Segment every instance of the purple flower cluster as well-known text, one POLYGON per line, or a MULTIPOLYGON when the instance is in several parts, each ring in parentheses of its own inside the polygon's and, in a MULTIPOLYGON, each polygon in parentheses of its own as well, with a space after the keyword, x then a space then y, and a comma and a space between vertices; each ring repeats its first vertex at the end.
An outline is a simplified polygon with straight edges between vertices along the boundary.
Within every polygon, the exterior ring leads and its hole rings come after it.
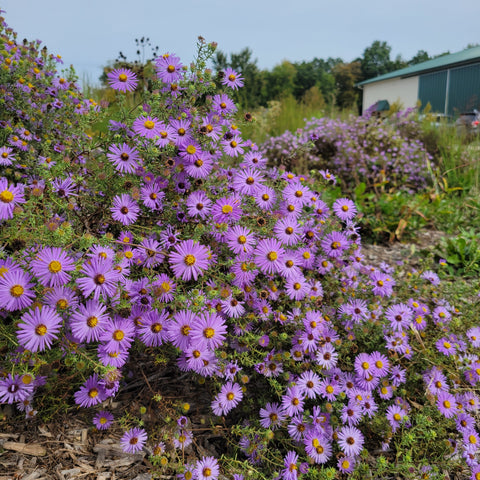
MULTIPOLYGON (((294 133, 287 131, 280 136, 270 138, 260 147, 260 151, 272 164, 283 165, 288 169, 295 169, 298 165, 318 169, 331 169, 342 181, 342 185, 351 191, 359 183, 364 182, 368 189, 388 188, 412 192, 424 188, 427 184, 427 166, 425 162, 432 159, 421 142, 417 138, 408 136, 404 132, 408 131, 404 124, 410 121, 408 116, 410 112, 399 116, 398 124, 381 122, 367 114, 361 117, 352 116, 346 121, 324 118, 312 119, 306 123, 305 127, 294 133)), ((324 178, 334 180, 333 176, 324 171, 324 178)))

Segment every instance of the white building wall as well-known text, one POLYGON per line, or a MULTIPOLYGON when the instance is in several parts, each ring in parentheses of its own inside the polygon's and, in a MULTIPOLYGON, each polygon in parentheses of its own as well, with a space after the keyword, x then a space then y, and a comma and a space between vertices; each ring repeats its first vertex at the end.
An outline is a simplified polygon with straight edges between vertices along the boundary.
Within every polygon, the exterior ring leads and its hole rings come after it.
POLYGON ((418 99, 418 92, 419 76, 403 78, 396 78, 380 81, 363 86, 363 109, 364 111, 378 101, 382 100, 386 100, 391 104, 395 102, 401 102, 403 109, 415 107, 418 99))

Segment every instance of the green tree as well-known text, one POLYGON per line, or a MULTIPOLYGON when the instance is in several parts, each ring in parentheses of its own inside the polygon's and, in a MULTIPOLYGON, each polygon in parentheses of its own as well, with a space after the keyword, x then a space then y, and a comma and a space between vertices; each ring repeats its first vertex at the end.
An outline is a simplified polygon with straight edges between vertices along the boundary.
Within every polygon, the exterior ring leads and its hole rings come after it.
POLYGON ((364 50, 362 59, 361 60, 361 71, 362 79, 365 80, 388 73, 396 68, 390 57, 391 47, 384 41, 375 40, 372 44, 364 50))
POLYGON ((357 108, 359 101, 359 89, 354 85, 360 81, 362 75, 361 62, 355 60, 354 62, 337 64, 333 69, 333 74, 335 79, 336 91, 336 102, 337 106, 343 109, 357 108))
POLYGON ((415 65, 431 59, 431 58, 428 53, 424 50, 418 50, 418 51, 414 57, 410 60, 408 62, 409 65, 415 65))

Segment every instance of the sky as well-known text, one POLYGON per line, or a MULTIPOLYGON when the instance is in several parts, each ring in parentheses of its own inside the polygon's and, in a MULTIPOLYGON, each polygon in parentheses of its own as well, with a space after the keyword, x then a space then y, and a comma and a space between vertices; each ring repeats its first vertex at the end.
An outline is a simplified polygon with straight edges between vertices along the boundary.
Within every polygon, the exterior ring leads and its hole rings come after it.
POLYGON ((260 69, 270 69, 284 60, 294 62, 309 61, 315 58, 340 58, 348 62, 362 56, 364 50, 376 40, 385 41, 392 48, 391 58, 401 55, 403 59, 409 60, 421 49, 434 56, 447 51, 454 53, 464 49, 469 44, 480 42, 480 0, 381 0, 179 0, 0 0, 0 7, 8 25, 16 31, 19 39, 41 40, 51 53, 61 55, 66 66, 73 64, 81 83, 86 81, 91 85, 97 84, 103 66, 116 58, 121 50, 132 62, 136 57, 135 38, 148 37, 153 46, 159 46, 159 53, 175 53, 186 65, 194 59, 198 35, 204 37, 207 42, 217 42, 218 48, 226 54, 237 53, 246 47, 250 47, 260 69))

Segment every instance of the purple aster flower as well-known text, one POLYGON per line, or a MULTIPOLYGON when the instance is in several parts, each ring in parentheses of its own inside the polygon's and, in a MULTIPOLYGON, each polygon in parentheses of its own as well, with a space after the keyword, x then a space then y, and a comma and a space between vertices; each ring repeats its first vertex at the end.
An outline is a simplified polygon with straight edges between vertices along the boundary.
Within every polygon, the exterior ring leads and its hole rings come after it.
POLYGON ((397 405, 390 405, 386 411, 386 417, 390 424, 392 428, 392 432, 394 432, 399 428, 402 421, 406 414, 405 410, 401 407, 397 405))
POLYGON ((421 275, 421 279, 422 278, 428 281, 433 285, 436 286, 440 284, 440 280, 437 274, 434 272, 430 270, 426 270, 428 271, 424 271, 421 275))
POLYGON ((363 378, 367 378, 371 376, 375 373, 375 366, 369 354, 365 353, 361 353, 357 355, 354 363, 355 373, 363 378))
POLYGON ((235 90, 244 85, 243 78, 241 75, 231 68, 229 67, 223 71, 223 74, 222 78, 221 83, 235 90))
POLYGON ((363 411, 359 403, 355 400, 351 401, 347 404, 342 407, 341 415, 341 419, 344 424, 347 423, 349 426, 356 425, 360 422, 363 414, 363 411))
POLYGON ((457 404, 455 396, 447 391, 439 391, 437 395, 437 400, 436 404, 441 414, 447 418, 451 418, 457 415, 457 404))
POLYGON ((204 457, 196 462, 195 473, 195 480, 217 480, 219 473, 219 466, 217 460, 212 456, 208 457, 204 457))
POLYGON ((285 414, 278 403, 266 403, 265 408, 261 408, 259 413, 260 417, 260 423, 263 428, 267 428, 273 430, 278 429, 286 418, 285 414))
POLYGON ((260 171, 254 168, 248 168, 246 169, 237 171, 233 180, 233 185, 234 190, 240 194, 250 195, 254 195, 255 191, 262 185, 263 177, 260 171))
POLYGON ((147 184, 142 187, 140 191, 140 198, 146 207, 155 211, 163 210, 163 200, 165 197, 165 193, 163 192, 164 186, 161 182, 155 181, 147 184))
POLYGON ((340 472, 345 473, 350 473, 354 470, 355 464, 355 460, 353 457, 349 456, 343 456, 338 459, 337 465, 340 472))
POLYGON ((325 436, 316 430, 311 428, 306 434, 303 440, 305 446, 305 450, 307 454, 313 459, 315 463, 320 464, 326 463, 330 459, 332 452, 332 447, 330 443, 325 436))
POLYGON ((147 346, 153 347, 159 346, 168 339, 166 323, 167 323, 169 316, 168 312, 164 310, 160 312, 155 310, 151 310, 144 315, 141 323, 138 328, 138 335, 140 340, 147 346))
POLYGON ((147 433, 143 428, 139 428, 135 427, 125 432, 120 441, 120 445, 125 453, 134 454, 142 450, 146 442, 147 438, 147 433))
POLYGON ((53 340, 57 339, 57 335, 62 325, 62 319, 53 308, 43 305, 41 309, 37 307, 32 311, 27 312, 21 317, 22 322, 18 326, 17 337, 19 342, 25 349, 33 352, 42 351, 51 346, 53 340))
POLYGON ((166 303, 170 302, 174 299, 174 295, 176 288, 176 284, 168 275, 164 274, 160 274, 152 283, 152 291, 154 296, 161 302, 166 303))
POLYGON ((75 392, 74 397, 76 404, 82 407, 88 408, 104 401, 106 399, 104 390, 100 383, 97 375, 94 374, 90 377, 89 377, 79 391, 75 392))
POLYGON ((77 187, 76 183, 74 182, 72 178, 68 177, 65 179, 59 178, 55 178, 52 182, 52 190, 57 193, 58 196, 62 198, 67 198, 71 196, 79 196, 75 191, 77 187))
POLYGON ((98 300, 101 294, 105 298, 111 297, 116 293, 119 276, 118 271, 114 269, 113 263, 111 260, 94 257, 84 263, 81 271, 85 276, 80 278, 76 281, 84 296, 87 297, 93 293, 95 300, 98 300))
POLYGON ((129 356, 129 352, 125 350, 107 351, 106 346, 101 343, 98 347, 98 357, 103 365, 117 368, 121 368, 127 361, 129 356))
POLYGON ((107 76, 108 83, 112 88, 123 92, 130 91, 134 91, 138 84, 136 72, 135 74, 131 69, 121 68, 119 69, 115 69, 108 73, 107 76))
POLYGON ((116 170, 122 173, 134 173, 139 166, 138 162, 140 158, 139 154, 135 147, 130 147, 128 144, 124 143, 121 145, 111 145, 107 157, 113 164, 115 166, 116 170))
POLYGON ((95 427, 99 430, 106 430, 112 425, 114 418, 113 414, 110 412, 102 410, 102 411, 98 412, 93 419, 93 423, 95 427))
POLYGON ((213 168, 214 164, 213 160, 212 155, 206 152, 200 152, 195 160, 191 163, 185 166, 184 169, 185 173, 190 176, 197 179, 203 179, 207 178, 210 174, 213 168))
POLYGON ((357 212, 356 206, 355 206, 354 202, 347 198, 340 198, 335 201, 332 207, 332 209, 339 219, 343 221, 352 220, 355 216, 357 212))
POLYGON ((413 319, 413 311, 408 305, 404 304, 397 304, 388 308, 385 312, 385 318, 389 321, 391 326, 393 330, 399 332, 409 327, 413 319))
POLYGON ((36 294, 32 290, 33 284, 29 275, 19 268, 16 268, 0 267, 8 270, 0 275, 0 307, 8 311, 20 310, 31 305, 36 294))
POLYGON ((120 222, 124 225, 129 225, 133 223, 137 220, 140 209, 137 203, 130 195, 126 194, 122 194, 120 195, 116 195, 113 200, 113 206, 110 210, 112 213, 112 218, 115 220, 120 222))
POLYGON ((176 312, 168 326, 168 331, 169 339, 174 346, 182 350, 186 350, 189 346, 191 342, 191 332, 192 326, 197 316, 192 312, 188 310, 181 310, 176 312))
POLYGON ((221 302, 221 309, 222 313, 223 313, 229 317, 234 318, 239 318, 244 314, 245 310, 244 303, 239 301, 232 297, 230 297, 225 300, 221 302))
POLYGON ((71 277, 67 272, 72 271, 76 268, 74 262, 61 248, 55 247, 46 247, 39 252, 31 263, 32 270, 35 276, 39 278, 41 285, 48 287, 53 287, 62 286, 69 282, 71 277))
POLYGON ((176 277, 188 282, 192 277, 196 281, 198 277, 203 275, 204 270, 208 269, 210 251, 204 246, 189 239, 182 242, 175 247, 175 252, 170 253, 169 260, 170 265, 176 277))
POLYGON ((341 429, 338 433, 338 443, 343 452, 348 456, 354 457, 360 454, 363 448, 364 438, 362 434, 358 428, 354 427, 350 427, 346 426, 341 429))
POLYGON ((78 298, 74 291, 74 289, 69 287, 65 287, 56 287, 47 293, 44 298, 46 304, 54 306, 62 313, 77 308, 78 304, 78 298))
POLYGON ((326 255, 331 258, 336 258, 342 256, 343 252, 350 247, 350 242, 346 236, 340 232, 335 231, 326 235, 321 241, 321 246, 326 255))
POLYGON ((162 82, 167 83, 173 83, 178 81, 182 76, 183 66, 179 58, 173 54, 169 54, 167 53, 162 56, 155 59, 155 67, 158 77, 162 82))
POLYGON ((205 344, 207 348, 212 349, 217 348, 222 344, 226 337, 227 328, 223 319, 214 313, 205 312, 197 316, 193 325, 192 324, 191 337, 193 342, 205 344))
POLYGON ((289 416, 293 416, 299 414, 303 412, 304 402, 304 396, 301 391, 299 387, 295 386, 287 388, 286 394, 282 396, 282 407, 285 414, 289 416))
POLYGON ((374 365, 375 371, 373 376, 380 377, 384 377, 389 373, 390 369, 390 363, 387 357, 383 354, 377 351, 375 351, 370 354, 370 360, 374 365))
POLYGON ((11 404, 25 401, 28 398, 33 395, 34 385, 32 382, 25 382, 24 380, 25 376, 14 374, 13 377, 10 373, 0 380, 0 403, 6 403, 11 404))
POLYGON ((128 350, 133 342, 135 335, 135 325, 131 320, 123 318, 117 315, 113 319, 109 318, 105 321, 104 330, 100 336, 100 340, 104 343, 105 351, 110 352, 124 351, 128 350))
POLYGON ((15 206, 26 202, 24 196, 24 186, 20 184, 16 186, 12 185, 8 186, 8 180, 2 176, 0 179, 0 220, 5 220, 13 218, 14 210, 15 206))
POLYGON ((241 205, 241 198, 236 195, 232 197, 222 197, 216 201, 212 208, 212 215, 214 222, 219 223, 232 223, 236 222, 241 218, 243 211, 241 205))
POLYGON ((188 215, 192 217, 199 217, 203 219, 207 218, 210 214, 212 201, 208 198, 205 192, 201 190, 199 190, 191 193, 186 201, 187 211, 188 215))
POLYGON ((159 118, 147 116, 143 117, 139 117, 134 120, 132 127, 134 132, 142 137, 147 138, 152 138, 159 137, 164 129, 164 124, 157 119, 159 118))
POLYGON ((382 297, 387 297, 391 295, 394 287, 396 283, 391 277, 391 275, 382 272, 376 271, 370 275, 370 282, 373 287, 371 292, 375 295, 378 295, 382 297))
POLYGON ((213 101, 212 108, 215 113, 225 116, 236 112, 237 108, 234 103, 229 97, 228 95, 224 94, 218 94, 213 97, 213 101))
POLYGON ((258 206, 263 210, 268 211, 272 209, 276 202, 277 197, 274 189, 265 185, 261 185, 255 190, 254 195, 255 201, 258 206))
POLYGON ((137 258, 137 261, 141 262, 145 268, 152 268, 160 264, 163 260, 164 256, 161 252, 161 246, 159 242, 153 238, 149 238, 142 240, 139 246, 137 258))
POLYGON ((300 301, 306 297, 310 290, 310 285, 302 275, 301 276, 288 278, 285 284, 285 292, 290 299, 300 301))
POLYGON ((479 348, 480 346, 480 327, 473 327, 468 330, 467 330, 466 334, 469 340, 470 340, 471 346, 475 348, 479 348))
POLYGON ((241 401, 243 397, 243 393, 242 388, 239 384, 229 381, 224 385, 222 386, 219 393, 215 399, 212 404, 212 410, 215 415, 225 415, 231 410, 237 406, 241 401))
POLYGON ((8 166, 12 164, 12 162, 16 160, 13 154, 12 155, 13 149, 9 147, 3 146, 4 147, 0 147, 0 165, 4 166, 8 166))
POLYGON ((236 225, 229 229, 227 234, 225 238, 227 244, 235 254, 248 253, 252 252, 254 248, 256 241, 255 237, 251 230, 245 227, 238 225, 236 225))
POLYGON ((289 218, 291 217, 278 220, 273 230, 278 240, 279 240, 285 245, 289 246, 293 246, 299 243, 301 230, 300 227, 295 218, 289 218))
POLYGON ((255 261, 257 265, 263 273, 269 274, 278 272, 281 270, 283 258, 285 251, 281 243, 275 239, 266 239, 259 241, 254 251, 255 261))
POLYGON ((286 455, 284 459, 284 468, 281 473, 281 478, 284 480, 297 480, 298 474, 298 465, 297 467, 298 459, 298 455, 293 451, 289 451, 286 455))
POLYGON ((442 353, 447 356, 455 355, 457 350, 457 348, 455 344, 448 338, 443 337, 436 342, 436 347, 439 352, 442 353))
POLYGON ((106 313, 106 307, 97 300, 87 300, 86 305, 80 304, 77 311, 74 312, 70 318, 70 326, 73 334, 79 342, 86 342, 88 343, 99 340, 101 333, 103 333, 105 324, 109 317, 106 313))

